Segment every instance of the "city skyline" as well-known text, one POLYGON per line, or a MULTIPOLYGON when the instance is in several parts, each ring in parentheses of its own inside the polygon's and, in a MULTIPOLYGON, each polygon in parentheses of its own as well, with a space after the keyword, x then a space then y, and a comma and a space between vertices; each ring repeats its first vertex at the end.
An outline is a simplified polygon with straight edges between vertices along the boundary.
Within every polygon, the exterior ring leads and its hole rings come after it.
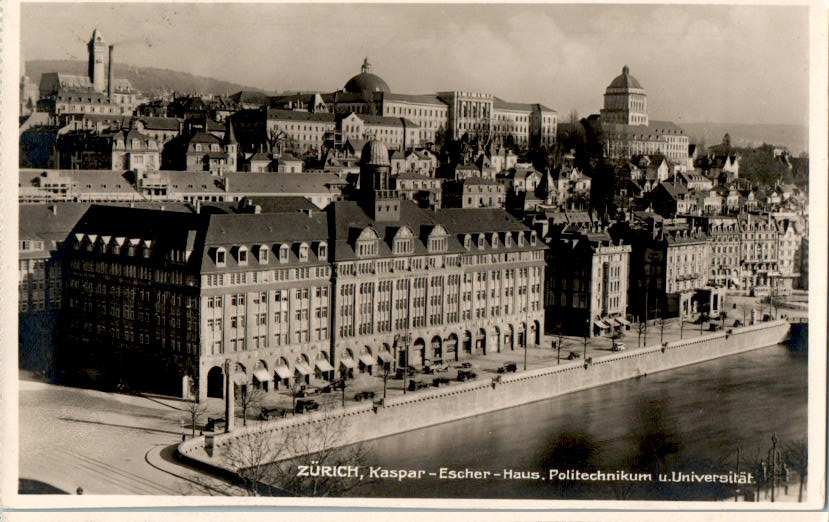
POLYGON ((488 92, 510 101, 541 102, 558 111, 563 122, 574 109, 581 117, 598 112, 606 85, 626 63, 646 90, 651 118, 687 122, 726 122, 806 125, 808 121, 808 9, 770 6, 583 6, 549 5, 475 7, 459 5, 260 5, 199 5, 31 4, 22 6, 21 49, 25 59, 84 59, 88 37, 96 26, 108 42, 117 46, 117 60, 128 65, 161 67, 276 91, 297 89, 327 92, 341 89, 347 79, 357 73, 363 57, 368 56, 374 72, 386 80, 393 92, 414 94, 456 89, 488 92), (276 48, 290 51, 269 55, 255 50, 276 48), (205 40, 204 31, 220 22, 222 26, 205 40), (309 41, 303 33, 312 26, 315 37, 309 41), (47 42, 37 37, 42 31, 51 35, 47 42), (244 27, 247 42, 236 38, 244 27), (66 24, 66 20, 84 20, 79 24, 66 24), (255 65, 264 59, 270 66, 255 65), (180 37, 171 37, 174 28, 180 37))

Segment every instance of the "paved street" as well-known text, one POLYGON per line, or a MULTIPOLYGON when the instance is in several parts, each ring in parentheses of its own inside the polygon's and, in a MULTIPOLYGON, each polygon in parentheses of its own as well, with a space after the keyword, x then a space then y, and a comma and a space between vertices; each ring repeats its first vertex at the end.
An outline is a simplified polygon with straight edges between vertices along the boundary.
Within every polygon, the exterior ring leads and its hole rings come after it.
POLYGON ((163 472, 146 461, 148 452, 162 450, 165 459, 171 459, 169 446, 181 441, 183 413, 176 401, 128 396, 51 385, 29 380, 22 374, 19 386, 20 410, 20 478, 26 492, 73 493, 81 486, 84 494, 143 494, 154 495, 199 494, 217 494, 217 489, 210 490, 206 481, 200 478, 194 481, 173 475, 169 471, 192 479, 197 475, 170 462, 163 472))

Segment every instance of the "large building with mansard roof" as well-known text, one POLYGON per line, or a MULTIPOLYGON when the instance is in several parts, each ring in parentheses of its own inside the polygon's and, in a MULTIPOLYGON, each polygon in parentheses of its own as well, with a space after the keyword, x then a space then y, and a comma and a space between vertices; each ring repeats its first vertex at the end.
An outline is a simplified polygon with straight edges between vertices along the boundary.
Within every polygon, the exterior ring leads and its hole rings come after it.
POLYGON ((236 383, 270 391, 297 383, 318 383, 389 367, 420 366, 438 360, 457 361, 472 355, 508 351, 540 342, 543 314, 544 245, 532 231, 501 209, 464 209, 426 210, 400 197, 390 173, 387 149, 372 139, 363 149, 359 201, 336 201, 320 212, 309 208, 263 212, 252 204, 249 213, 183 212, 92 205, 70 234, 64 249, 66 297, 60 358, 65 367, 75 366, 110 382, 126 382, 133 388, 185 395, 192 385, 200 398, 224 396, 224 363, 233 363, 236 383))

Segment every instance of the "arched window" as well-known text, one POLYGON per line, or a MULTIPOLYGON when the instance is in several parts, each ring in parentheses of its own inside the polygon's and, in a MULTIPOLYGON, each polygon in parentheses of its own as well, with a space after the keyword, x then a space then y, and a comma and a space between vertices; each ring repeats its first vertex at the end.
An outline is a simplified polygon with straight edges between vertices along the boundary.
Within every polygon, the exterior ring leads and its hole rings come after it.
POLYGON ((308 244, 304 242, 300 244, 299 249, 299 261, 302 262, 307 262, 308 260, 308 256, 309 248, 308 244))
POLYGON ((287 244, 283 244, 280 246, 279 253, 279 259, 280 263, 287 263, 289 259, 289 248, 287 244))
POLYGON ((215 253, 215 263, 217 267, 222 267, 226 266, 226 249, 223 247, 219 247, 215 253))
POLYGON ((248 250, 246 246, 239 246, 237 253, 237 263, 241 266, 247 265, 247 258, 248 250))
POLYGON ((317 256, 319 261, 326 261, 327 259, 327 243, 325 242, 320 242, 317 249, 317 256))

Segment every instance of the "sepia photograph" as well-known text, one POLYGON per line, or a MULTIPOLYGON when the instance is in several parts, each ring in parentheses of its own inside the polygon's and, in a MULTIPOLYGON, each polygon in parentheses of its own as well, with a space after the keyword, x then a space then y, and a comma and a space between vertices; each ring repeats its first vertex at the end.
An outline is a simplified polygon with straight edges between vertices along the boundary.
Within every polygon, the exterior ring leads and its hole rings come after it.
POLYGON ((713 510, 817 509, 825 500, 826 255, 826 5, 607 4, 22 2, 11 10, 19 35, 3 33, 4 61, 19 75, 4 74, 2 213, 4 344, 3 506, 325 506, 604 509, 675 509, 684 505, 713 510))

